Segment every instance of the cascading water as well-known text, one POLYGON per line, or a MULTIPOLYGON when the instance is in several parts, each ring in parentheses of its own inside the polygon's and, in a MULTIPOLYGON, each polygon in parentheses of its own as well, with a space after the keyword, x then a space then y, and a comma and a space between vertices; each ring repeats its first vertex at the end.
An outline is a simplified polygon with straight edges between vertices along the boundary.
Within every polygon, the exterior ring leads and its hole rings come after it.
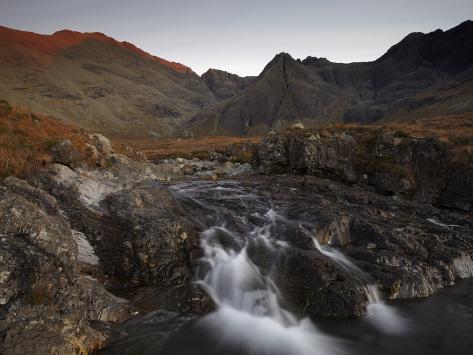
MULTIPOLYGON (((270 202, 259 196, 246 192, 238 183, 213 183, 193 182, 172 187, 177 198, 187 201, 185 215, 190 217, 193 224, 201 228, 201 244, 204 254, 204 262, 208 267, 200 283, 218 307, 217 311, 205 317, 197 323, 215 339, 215 348, 223 348, 216 353, 229 353, 228 348, 238 349, 234 354, 293 354, 298 355, 337 354, 342 353, 340 342, 319 332, 309 319, 300 320, 280 305, 282 297, 277 287, 268 275, 264 275, 248 256, 248 247, 256 243, 272 250, 286 247, 288 242, 276 238, 273 232, 277 223, 289 223, 284 217, 277 214, 272 207, 270 202), (195 214, 198 209, 201 213, 195 214)), ((328 246, 322 245, 313 237, 315 248, 348 271, 367 283, 366 292, 369 302, 367 319, 386 331, 394 333, 399 332, 404 328, 404 324, 391 308, 382 302, 377 287, 368 283, 369 277, 340 252, 328 246)))
POLYGON ((342 267, 355 275, 366 284, 365 290, 369 303, 367 307, 368 314, 367 319, 377 326, 380 330, 388 333, 397 334, 405 332, 408 328, 407 321, 398 315, 394 308, 390 307, 383 301, 378 288, 375 284, 370 282, 370 277, 343 254, 337 250, 326 245, 321 245, 315 237, 311 236, 314 242, 315 247, 323 254, 333 260, 342 267))
MULTIPOLYGON (((342 354, 341 348, 335 339, 322 334, 307 318, 300 320, 280 305, 281 296, 279 290, 269 277, 262 274, 258 268, 249 258, 247 254, 248 243, 260 243, 271 249, 284 247, 285 243, 271 238, 271 227, 278 217, 270 207, 259 205, 252 217, 265 221, 260 225, 252 225, 245 217, 236 216, 241 223, 239 232, 230 231, 225 225, 228 221, 225 217, 225 209, 221 206, 211 206, 198 199, 199 188, 192 184, 178 187, 177 193, 214 212, 218 216, 216 220, 211 219, 213 224, 201 233, 201 243, 204 253, 204 259, 210 267, 200 283, 218 307, 217 311, 199 321, 199 326, 206 328, 215 339, 217 347, 226 348, 225 353, 229 353, 228 346, 238 349, 238 354, 286 354, 303 355, 342 354), (260 213, 263 208, 266 213, 260 213)), ((219 186, 214 189, 220 194, 219 200, 233 200, 237 195, 239 199, 256 199, 255 195, 247 194, 238 189, 219 186)), ((213 188, 207 186, 206 191, 213 188)))

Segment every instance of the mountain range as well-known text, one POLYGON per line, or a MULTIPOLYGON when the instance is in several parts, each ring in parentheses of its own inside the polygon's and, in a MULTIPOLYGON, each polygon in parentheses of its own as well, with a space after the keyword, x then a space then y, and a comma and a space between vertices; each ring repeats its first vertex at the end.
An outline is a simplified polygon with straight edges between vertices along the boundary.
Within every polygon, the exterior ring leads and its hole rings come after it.
POLYGON ((153 132, 164 134, 172 132, 204 108, 217 101, 202 79, 189 68, 181 64, 167 61, 149 54, 126 42, 119 42, 100 33, 82 33, 70 31, 62 31, 49 35, 41 35, 0 27, 0 98, 8 100, 13 105, 28 107, 34 111, 60 118, 70 123, 76 123, 87 129, 104 133, 134 136, 142 136, 153 132))
POLYGON ((308 126, 326 123, 352 122, 363 123, 398 121, 469 112, 473 112, 473 21, 467 21, 447 31, 437 30, 428 34, 412 33, 390 48, 385 54, 375 61, 345 64, 331 62, 325 58, 309 57, 303 60, 293 58, 287 53, 279 53, 266 66, 258 77, 244 77, 211 68, 200 77, 184 65, 153 56, 126 42, 119 42, 103 34, 62 31, 49 35, 42 35, 0 27, 0 99, 75 123, 87 129, 112 134, 137 137, 180 134, 184 130, 190 130, 197 135, 245 135, 260 134, 272 129, 280 129, 299 121, 308 126))

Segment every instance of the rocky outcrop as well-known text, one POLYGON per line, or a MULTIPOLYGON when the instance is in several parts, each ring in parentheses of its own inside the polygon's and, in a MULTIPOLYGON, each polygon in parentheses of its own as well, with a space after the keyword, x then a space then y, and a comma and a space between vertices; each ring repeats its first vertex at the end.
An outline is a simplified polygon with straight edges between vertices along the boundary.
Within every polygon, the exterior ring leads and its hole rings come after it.
POLYGON ((213 306, 209 298, 192 283, 200 253, 195 233, 180 213, 172 196, 162 183, 183 176, 168 166, 133 161, 112 151, 105 137, 97 136, 90 143, 97 152, 98 162, 96 168, 88 168, 82 164, 72 165, 51 164, 28 182, 12 177, 5 179, 0 189, 0 335, 0 352, 7 354, 68 354, 77 353, 86 354, 106 344, 117 323, 130 318, 133 311, 163 309, 178 311, 206 312, 213 306))
MULTIPOLYGON (((34 183, 55 196, 60 202, 60 208, 68 217, 74 230, 83 235, 93 248, 100 261, 97 265, 91 267, 93 274, 105 283, 109 289, 121 289, 120 293, 128 295, 126 289, 130 288, 129 296, 141 304, 144 297, 135 294, 136 288, 143 288, 143 292, 150 293, 145 308, 157 307, 180 311, 189 310, 200 312, 211 307, 211 303, 198 288, 192 284, 196 262, 200 252, 194 231, 186 223, 179 211, 174 200, 163 183, 178 180, 184 177, 179 167, 164 163, 156 165, 152 163, 133 161, 121 155, 112 153, 101 157, 106 161, 105 167, 93 169, 78 168, 72 169, 66 166, 55 164, 44 170, 34 179, 34 183), (164 305, 165 294, 173 300, 164 305)), ((84 252, 87 258, 87 247, 84 252)))
POLYGON ((400 131, 367 127, 356 129, 344 128, 329 130, 289 130, 284 133, 269 133, 260 144, 258 153, 261 165, 260 171, 264 173, 274 173, 293 172, 326 177, 372 187, 384 194, 397 194, 420 201, 446 207, 472 211, 473 195, 470 187, 473 167, 468 165, 468 159, 464 157, 465 163, 457 162, 452 155, 453 146, 431 137, 421 138, 412 137, 400 131))
POLYGON ((2 336, 0 351, 6 354, 23 354, 27 353, 44 354, 87 353, 105 344, 107 338, 106 323, 125 320, 130 314, 130 307, 127 301, 111 294, 94 278, 84 273, 81 253, 83 248, 74 237, 69 223, 56 207, 58 202, 44 191, 30 186, 24 181, 10 178, 0 192, 0 266, 1 272, 0 295, 0 306, 2 317, 0 321, 0 329, 2 336))
POLYGON ((473 226, 471 214, 457 210, 441 210, 429 204, 413 202, 397 196, 384 196, 357 186, 351 186, 314 176, 280 175, 265 177, 260 180, 248 182, 246 186, 251 190, 254 186, 262 196, 271 196, 275 208, 294 226, 292 230, 285 229, 281 234, 287 238, 288 246, 280 250, 280 255, 267 259, 259 248, 251 252, 252 259, 264 270, 269 270, 286 295, 289 301, 305 310, 310 309, 313 317, 330 317, 336 315, 355 316, 363 313, 365 301, 358 281, 376 283, 388 299, 426 297, 443 287, 454 284, 458 280, 473 276, 473 226), (359 271, 347 272, 316 251, 310 237, 317 239, 320 244, 328 245, 344 254, 366 274, 361 275, 359 271))

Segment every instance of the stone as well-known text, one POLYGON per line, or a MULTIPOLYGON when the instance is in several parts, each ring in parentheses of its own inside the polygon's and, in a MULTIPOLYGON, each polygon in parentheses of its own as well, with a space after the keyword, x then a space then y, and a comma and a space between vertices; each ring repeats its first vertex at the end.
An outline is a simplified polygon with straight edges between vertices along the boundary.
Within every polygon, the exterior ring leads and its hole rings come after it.
POLYGON ((347 183, 372 186, 380 193, 397 195, 411 198, 418 201, 471 211, 473 207, 473 198, 471 186, 473 167, 466 165, 460 166, 450 158, 449 149, 455 149, 445 145, 433 138, 397 137, 395 131, 390 130, 362 128, 355 130, 348 128, 340 128, 332 131, 302 130, 267 134, 259 144, 258 151, 260 173, 268 174, 294 172, 341 180, 347 183))
POLYGON ((90 135, 89 136, 89 143, 87 143, 87 152, 90 157, 94 160, 98 166, 106 166, 107 162, 110 157, 114 152, 112 145, 109 139, 101 134, 95 133, 90 135))
POLYGON ((70 140, 64 140, 55 144, 51 149, 52 158, 53 162, 66 165, 73 165, 77 163, 81 158, 80 153, 73 145, 70 140))
MULTIPOLYGON (((28 185, 24 180, 8 178, 8 187, 0 190, 0 271, 0 302, 3 306, 0 330, 3 336, 0 342, 0 348, 4 354, 45 354, 89 353, 104 345, 108 336, 100 322, 119 322, 129 317, 130 309, 127 301, 112 295, 96 280, 87 275, 82 274, 80 265, 84 260, 84 244, 90 250, 88 242, 84 240, 78 243, 68 222, 56 208, 55 199, 44 191, 28 185)), ((98 262, 89 255, 88 261, 98 262)))

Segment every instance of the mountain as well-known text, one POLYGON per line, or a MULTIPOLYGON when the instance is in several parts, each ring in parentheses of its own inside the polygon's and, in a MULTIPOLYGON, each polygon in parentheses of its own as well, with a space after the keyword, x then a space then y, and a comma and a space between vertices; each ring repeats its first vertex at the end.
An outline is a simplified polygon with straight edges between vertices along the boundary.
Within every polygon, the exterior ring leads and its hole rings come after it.
POLYGON ((58 117, 69 123, 75 123, 84 128, 109 134, 132 136, 144 136, 157 133, 166 135, 185 123, 204 108, 217 101, 202 79, 189 68, 184 65, 153 56, 126 42, 120 42, 101 33, 84 33, 65 30, 49 35, 43 35, 0 27, 0 99, 6 99, 13 105, 27 107, 36 112, 58 117))
POLYGON ((201 76, 201 77, 214 95, 218 101, 222 101, 229 98, 234 96, 240 93, 250 85, 250 84, 257 78, 253 76, 241 77, 235 74, 229 73, 228 72, 215 69, 210 69, 201 76))
POLYGON ((469 112, 473 111, 473 21, 467 21, 447 31, 437 30, 428 34, 418 33, 410 34, 375 61, 349 64, 333 63, 324 58, 309 57, 304 60, 296 60, 286 53, 278 54, 246 89, 227 99, 211 106, 196 115, 187 126, 198 134, 202 132, 217 134, 258 134, 273 128, 282 128, 297 122, 302 122, 307 125, 335 122, 358 122, 363 123, 407 120, 432 116, 469 112))

